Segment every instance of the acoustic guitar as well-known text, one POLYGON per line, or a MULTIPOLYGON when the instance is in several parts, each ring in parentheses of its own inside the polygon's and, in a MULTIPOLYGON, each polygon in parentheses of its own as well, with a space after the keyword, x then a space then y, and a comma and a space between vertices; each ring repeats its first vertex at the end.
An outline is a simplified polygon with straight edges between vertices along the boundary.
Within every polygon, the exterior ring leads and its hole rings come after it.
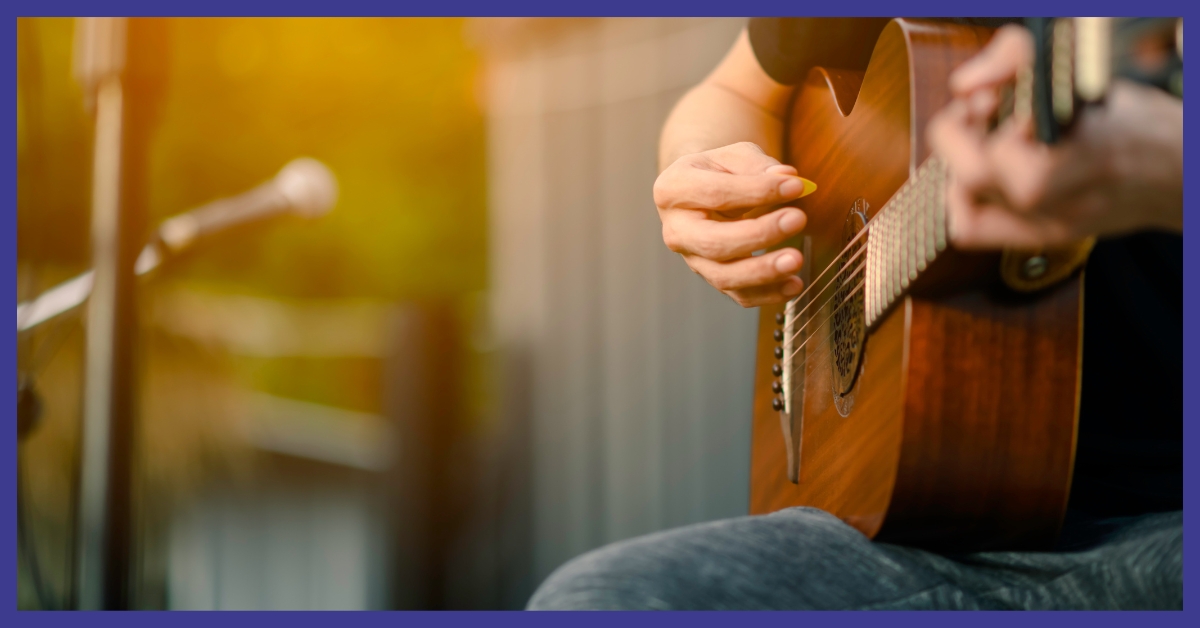
POLYGON ((804 254, 804 292, 787 304, 761 308, 758 333, 752 446, 751 513, 765 513, 796 505, 826 510, 874 539, 944 550, 1046 548, 1057 536, 1070 488, 1079 400, 1085 246, 1066 251, 964 253, 949 247, 944 194, 947 171, 925 141, 926 123, 950 98, 946 81, 952 69, 973 55, 990 39, 990 29, 897 19, 882 32, 865 73, 815 67, 796 91, 786 137, 787 161, 819 187, 798 203, 808 214, 808 228, 791 243, 804 254))

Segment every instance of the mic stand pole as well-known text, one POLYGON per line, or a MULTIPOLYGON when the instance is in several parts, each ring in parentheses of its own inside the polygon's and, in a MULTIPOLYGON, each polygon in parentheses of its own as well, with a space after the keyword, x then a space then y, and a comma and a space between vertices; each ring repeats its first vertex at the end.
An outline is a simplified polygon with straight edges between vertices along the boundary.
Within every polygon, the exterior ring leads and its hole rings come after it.
POLYGON ((85 379, 75 573, 78 609, 129 609, 131 596, 131 479, 133 418, 132 369, 133 335, 136 331, 134 264, 137 248, 127 227, 131 218, 122 212, 122 160, 125 113, 122 73, 125 66, 126 22, 125 18, 80 18, 76 21, 75 74, 95 115, 91 226, 94 261, 94 285, 87 316, 85 379))

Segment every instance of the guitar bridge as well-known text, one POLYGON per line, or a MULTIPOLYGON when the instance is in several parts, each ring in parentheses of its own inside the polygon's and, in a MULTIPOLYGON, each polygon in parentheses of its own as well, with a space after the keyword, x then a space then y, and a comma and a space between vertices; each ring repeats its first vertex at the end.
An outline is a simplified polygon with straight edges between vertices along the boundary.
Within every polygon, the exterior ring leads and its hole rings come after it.
POLYGON ((780 328, 776 333, 776 339, 782 343, 777 349, 781 358, 779 375, 781 379, 775 382, 774 387, 783 396, 776 408, 780 413, 781 427, 787 455, 787 474, 790 482, 798 485, 803 419, 806 342, 809 330, 806 324, 811 314, 808 310, 810 277, 808 261, 811 257, 811 237, 804 236, 802 242, 803 265, 800 276, 805 285, 801 295, 787 303, 782 314, 777 316, 776 321, 780 328))

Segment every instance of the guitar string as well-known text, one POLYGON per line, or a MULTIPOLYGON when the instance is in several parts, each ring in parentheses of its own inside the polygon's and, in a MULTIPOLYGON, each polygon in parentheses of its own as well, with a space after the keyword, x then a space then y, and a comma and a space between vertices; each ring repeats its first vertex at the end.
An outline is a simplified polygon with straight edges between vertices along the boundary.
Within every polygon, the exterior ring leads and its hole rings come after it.
MULTIPOLYGON (((803 299, 811 289, 815 287, 824 275, 844 256, 852 249, 859 239, 865 237, 866 234, 879 219, 883 215, 890 212, 893 206, 890 200, 862 228, 826 266, 810 286, 807 286, 801 294, 794 297, 784 311, 785 317, 803 299)), ((862 245, 852 258, 843 263, 839 271, 832 276, 826 281, 825 286, 830 285, 855 257, 866 251, 867 247, 862 245)), ((904 190, 903 186, 893 197, 897 197, 904 190)), ((816 294, 823 292, 824 288, 816 294)))
MULTIPOLYGON (((814 338, 823 337, 818 332, 827 326, 829 322, 841 309, 847 305, 854 295, 852 290, 852 293, 828 315, 807 339, 789 355, 789 359, 793 359, 800 351, 804 350, 808 343, 814 338)), ((806 354, 803 360, 795 363, 789 364, 789 368, 793 373, 800 369, 805 368, 809 360, 820 359, 825 357, 832 351, 833 343, 827 343, 822 347, 810 354, 806 354)), ((854 289, 856 290, 861 287, 862 282, 854 289)))
MULTIPOLYGON (((839 278, 843 272, 850 271, 850 274, 841 279, 847 279, 854 274, 858 272, 865 264, 865 260, 854 266, 854 262, 864 253, 867 247, 863 247, 862 249, 844 263, 837 273, 827 281, 821 289, 814 295, 814 299, 808 301, 798 312, 788 312, 785 307, 784 315, 788 317, 789 313, 793 318, 798 318, 804 315, 808 309, 817 303, 816 298, 823 294, 830 286, 835 285, 835 280, 839 278)), ((827 299, 817 307, 822 307, 829 302, 827 299)))
MULTIPOLYGON (((823 359, 832 352, 834 343, 830 342, 820 346, 810 354, 806 354, 802 360, 788 366, 794 373, 800 369, 804 369, 809 361, 823 359)), ((812 339, 821 336, 817 332, 827 326, 827 321, 815 330, 813 335, 809 336, 801 346, 796 349, 792 356, 797 354, 804 349, 808 342, 812 339)), ((836 309, 839 310, 847 304, 845 302, 836 309)), ((830 317, 836 314, 836 310, 830 317)), ((793 405, 797 400, 793 399, 793 405)))
MULTIPOLYGON (((870 219, 821 272, 816 280, 786 306, 784 312, 786 317, 791 311, 821 279, 838 260, 848 252, 861 237, 874 226, 881 216, 895 209, 894 201, 905 191, 917 191, 917 186, 927 185, 931 182, 925 178, 932 175, 935 183, 938 179, 936 169, 939 164, 935 162, 936 157, 926 160, 909 179, 877 213, 870 219)), ((828 279, 825 285, 817 294, 821 294, 848 266, 853 258, 842 265, 838 272, 828 279)), ((810 300, 797 315, 802 314, 814 301, 810 300)), ((855 256, 867 249, 864 245, 855 256)))
MULTIPOLYGON (((846 254, 859 238, 865 237, 865 234, 869 229, 872 223, 887 210, 887 204, 876 215, 876 216, 866 223, 864 226, 827 265, 813 282, 811 285, 805 287, 805 290, 792 299, 791 303, 785 310, 785 316, 795 304, 800 302, 808 293, 834 265, 838 263, 839 259, 846 254)), ((830 282, 837 277, 835 272, 835 275, 829 279, 830 282)), ((865 245, 861 250, 865 250, 865 245)), ((841 268, 845 268, 844 264, 841 268)))
MULTIPOLYGON (((804 329, 814 319, 810 318, 805 322, 793 333, 788 338, 788 342, 794 341, 804 329)), ((849 280, 866 267, 866 262, 864 261, 857 265, 851 273, 843 279, 849 280)), ((836 290, 835 293, 826 298, 817 308, 817 312, 823 308, 837 298, 836 290)), ((798 318, 806 313, 809 307, 817 303, 814 301, 805 306, 804 310, 796 314, 794 318, 798 318)), ((831 280, 825 289, 834 284, 831 280)), ((863 280, 865 283, 865 275, 863 280)))
MULTIPOLYGON (((793 372, 805 368, 809 360, 815 360, 824 358, 831 353, 834 343, 830 342, 825 344, 810 354, 806 354, 803 360, 789 365, 789 367, 793 372)), ((820 334, 815 333, 826 326, 828 321, 843 307, 849 302, 850 296, 843 303, 838 306, 814 332, 814 334, 809 336, 791 355, 793 357, 805 348, 808 342, 814 338, 821 337, 820 334)), ((794 405, 797 400, 793 400, 794 405)))
MULTIPOLYGON (((836 314, 852 300, 858 296, 858 292, 864 287, 866 277, 853 287, 842 301, 833 309, 796 349, 791 352, 787 357, 789 361, 794 359, 807 345, 813 338, 822 337, 821 330, 825 329, 836 314)), ((793 370, 804 367, 810 359, 822 358, 833 350, 834 342, 829 342, 824 345, 823 349, 806 356, 799 363, 789 364, 789 368, 793 370)), ((791 338, 793 340, 800 335, 811 322, 811 319, 803 324, 791 338)), ((835 295, 826 300, 821 304, 820 309, 824 309, 836 296, 836 292, 835 295)), ((853 276, 865 263, 855 268, 849 276, 853 276)), ((883 213, 883 209, 876 217, 883 213)), ((864 227, 871 227, 870 223, 864 227)), ((833 282, 836 275, 829 282, 833 282)))
MULTIPOLYGON (((825 327, 832 318, 856 296, 856 292, 861 288, 865 280, 858 283, 850 292, 822 321, 804 341, 804 342, 789 354, 786 359, 791 360, 804 348, 806 344, 814 338, 819 337, 818 332, 825 327)), ((806 357, 805 362, 809 359, 806 357)), ((799 364, 804 364, 804 361, 799 364)))
MULTIPOLYGON (((874 216, 868 220, 855 236, 845 244, 843 248, 822 271, 814 281, 814 286, 841 257, 845 255, 860 238, 865 237, 866 233, 879 218, 886 213, 890 213, 894 206, 894 201, 904 192, 908 189, 913 189, 925 181, 920 181, 931 169, 926 169, 926 165, 931 163, 931 159, 927 159, 907 181, 903 184, 874 216)), ((808 288, 793 300, 793 304, 797 302, 804 297, 808 290, 808 288)))
MULTIPOLYGON (((824 343, 810 353, 807 353, 801 361, 789 365, 794 375, 799 369, 804 369, 809 361, 822 359, 829 354, 832 350, 833 343, 824 343)), ((797 354, 805 348, 803 345, 798 347, 795 353, 797 354)), ((808 341, 818 336, 814 335, 809 337, 808 341)), ((824 325, 817 330, 824 328, 824 325)))

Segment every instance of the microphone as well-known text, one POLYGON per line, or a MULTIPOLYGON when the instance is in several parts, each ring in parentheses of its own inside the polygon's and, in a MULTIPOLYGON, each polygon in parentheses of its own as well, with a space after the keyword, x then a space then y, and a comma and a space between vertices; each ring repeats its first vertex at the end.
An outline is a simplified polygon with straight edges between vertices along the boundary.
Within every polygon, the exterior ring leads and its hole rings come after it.
POLYGON ((338 192, 337 180, 325 165, 311 158, 298 158, 284 166, 274 178, 249 191, 234 197, 217 200, 189 212, 168 219, 161 224, 156 234, 157 238, 172 253, 178 253, 198 239, 230 228, 287 213, 293 213, 309 218, 316 218, 328 212, 336 203, 338 192))
MULTIPOLYGON (((160 266, 166 257, 179 254, 198 240, 235 227, 287 214, 293 214, 308 218, 316 218, 328 213, 337 202, 338 186, 335 176, 324 164, 312 158, 298 158, 285 165, 274 178, 240 195, 217 200, 164 221, 136 260, 135 273, 139 276, 146 275, 160 266)), ((93 272, 89 271, 50 289, 32 301, 17 305, 18 333, 23 332, 77 307, 86 301, 93 289, 93 272)))

